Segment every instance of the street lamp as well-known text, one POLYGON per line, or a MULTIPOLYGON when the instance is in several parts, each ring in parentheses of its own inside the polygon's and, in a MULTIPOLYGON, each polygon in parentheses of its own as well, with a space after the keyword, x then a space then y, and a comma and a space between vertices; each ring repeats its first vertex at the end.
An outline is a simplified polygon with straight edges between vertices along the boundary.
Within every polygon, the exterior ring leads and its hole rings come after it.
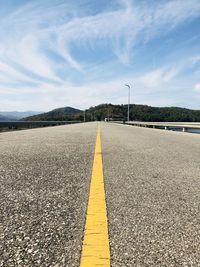
POLYGON ((126 84, 125 85, 128 89, 128 105, 127 118, 128 123, 129 121, 130 107, 130 85, 126 84))
POLYGON ((86 110, 84 110, 84 122, 86 122, 86 110))

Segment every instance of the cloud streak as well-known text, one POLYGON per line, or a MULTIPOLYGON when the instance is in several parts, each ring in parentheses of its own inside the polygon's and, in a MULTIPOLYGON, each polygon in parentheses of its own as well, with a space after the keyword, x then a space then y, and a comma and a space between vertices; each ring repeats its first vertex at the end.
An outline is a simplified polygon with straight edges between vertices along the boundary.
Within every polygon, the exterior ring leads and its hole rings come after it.
MULTIPOLYGON (((76 3, 68 1, 56 0, 54 1, 47 0, 43 1, 30 1, 23 5, 18 6, 14 11, 1 17, 0 22, 0 86, 4 93, 12 91, 11 84, 35 83, 38 92, 46 92, 54 95, 65 92, 66 97, 65 101, 69 102, 71 92, 76 90, 76 77, 83 76, 83 80, 87 81, 87 77, 92 73, 88 71, 93 67, 98 68, 98 61, 92 57, 96 56, 104 50, 109 55, 108 64, 112 60, 124 68, 131 65, 131 61, 135 50, 141 46, 149 43, 157 38, 161 38, 173 31, 179 26, 188 21, 192 21, 198 17, 200 13, 200 4, 199 0, 192 0, 156 1, 151 5, 146 1, 141 1, 123 0, 116 2, 117 4, 111 8, 106 7, 101 9, 101 12, 96 12, 89 1, 76 1, 76 3), (93 55, 89 59, 84 55, 85 51, 93 55), (6 90, 5 88, 6 82, 8 85, 6 90)), ((165 83, 171 82, 183 69, 182 65, 177 64, 173 66, 162 66, 153 70, 147 70, 139 76, 138 83, 146 88, 152 88, 160 86, 165 83)), ((83 83, 77 90, 78 94, 89 98, 94 89, 88 89, 88 94, 86 88, 90 88, 90 84, 83 83)), ((101 95, 104 90, 104 84, 96 79, 95 86, 96 97, 101 101, 101 95)), ((197 64, 199 61, 198 55, 193 60, 193 64, 197 64)), ((13 85, 13 91, 21 91, 13 85)), ((115 77, 113 76, 111 83, 115 84, 115 77)), ((30 93, 33 93, 31 86, 30 87, 30 93)), ((100 62, 100 54, 98 59, 100 62)), ((131 75, 124 75, 128 77, 131 75)))

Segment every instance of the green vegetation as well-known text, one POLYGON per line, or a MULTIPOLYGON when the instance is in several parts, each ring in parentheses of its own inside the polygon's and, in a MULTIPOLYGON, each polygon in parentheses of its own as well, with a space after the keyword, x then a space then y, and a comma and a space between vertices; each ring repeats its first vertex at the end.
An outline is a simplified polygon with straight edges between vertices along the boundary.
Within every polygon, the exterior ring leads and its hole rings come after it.
MULTIPOLYGON (((200 110, 192 110, 183 108, 173 107, 166 107, 160 108, 156 107, 152 107, 145 105, 130 105, 130 120, 143 121, 167 121, 184 122, 182 121, 189 122, 200 122, 200 110)), ((109 118, 115 120, 126 120, 127 116, 127 105, 117 105, 107 104, 103 104, 95 107, 91 107, 90 109, 86 110, 86 120, 90 121, 91 120, 104 120, 109 114, 109 118)))
MULTIPOLYGON (((163 107, 161 108, 144 105, 130 105, 130 120, 147 121, 160 121, 165 122, 163 121, 188 122, 200 122, 200 110, 192 110, 184 108, 172 107, 163 107)), ((86 111, 86 121, 100 120, 104 120, 109 114, 109 118, 113 120, 126 120, 127 114, 127 105, 102 104, 97 106, 88 108, 86 111)), ((45 120, 48 121, 61 120, 59 121, 66 120, 75 120, 84 121, 84 112, 82 111, 68 107, 54 110, 46 113, 26 118, 25 120, 41 121, 45 120)))
POLYGON ((52 110, 52 111, 36 115, 27 117, 22 119, 22 120, 27 121, 67 121, 82 120, 82 114, 83 112, 81 110, 70 107, 62 107, 64 108, 59 108, 52 110))

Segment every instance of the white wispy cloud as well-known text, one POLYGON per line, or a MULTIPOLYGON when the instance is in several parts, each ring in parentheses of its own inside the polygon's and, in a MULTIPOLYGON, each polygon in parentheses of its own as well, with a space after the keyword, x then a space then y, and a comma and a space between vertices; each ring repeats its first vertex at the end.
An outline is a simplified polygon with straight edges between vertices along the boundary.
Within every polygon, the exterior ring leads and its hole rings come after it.
POLYGON ((50 48, 53 48, 57 52, 62 55, 71 66, 80 69, 80 65, 70 54, 70 44, 77 43, 81 45, 92 45, 94 41, 105 43, 109 43, 112 47, 113 51, 123 62, 127 62, 130 50, 135 43, 141 41, 141 33, 149 39, 155 37, 155 35, 161 34, 160 30, 164 27, 169 30, 187 19, 194 18, 199 15, 200 7, 200 3, 198 0, 182 1, 177 0, 165 3, 161 2, 155 6, 141 5, 131 1, 120 1, 124 4, 117 10, 99 13, 93 16, 86 16, 79 17, 75 16, 67 4, 60 1, 47 1, 45 5, 38 1, 27 4, 19 9, 3 20, 3 25, 7 24, 14 27, 14 39, 11 45, 9 38, 9 46, 5 48, 8 51, 7 56, 12 56, 26 67, 45 76, 55 78, 52 72, 52 67, 49 60, 46 59, 42 52, 42 45, 46 45, 51 44, 50 48), (122 44, 120 40, 124 40, 122 44), (14 47, 14 53, 10 52, 12 52, 14 47), (47 3, 50 3, 49 7, 47 3), (46 39, 44 44, 44 38, 46 39))
POLYGON ((198 84, 194 84, 196 85, 194 87, 195 91, 200 92, 200 83, 196 83, 198 84))
POLYGON ((197 55, 191 58, 191 62, 194 64, 196 64, 200 62, 200 55, 197 55))
MULTIPOLYGON (((42 1, 36 1, 31 1, 19 7, 14 11, 0 18, 0 85, 9 82, 34 82, 38 83, 37 89, 29 88, 23 89, 1 86, 1 94, 16 94, 16 90, 21 93, 30 92, 30 94, 36 92, 46 99, 44 102, 49 107, 57 99, 60 104, 69 103, 76 103, 76 99, 75 94, 82 96, 80 99, 85 98, 89 99, 87 103, 95 102, 95 98, 99 102, 103 101, 105 94, 110 97, 106 90, 110 86, 112 94, 115 92, 120 100, 120 89, 115 89, 119 79, 115 79, 105 84, 97 80, 92 84, 84 84, 78 87, 73 85, 59 74, 59 70, 62 69, 66 71, 66 77, 73 71, 77 72, 77 76, 81 73, 86 76, 91 74, 88 72, 87 59, 79 61, 79 56, 72 52, 72 49, 75 45, 80 51, 86 48, 98 52, 98 47, 105 47, 115 59, 123 64, 129 64, 132 52, 134 54, 134 47, 147 43, 159 36, 163 36, 173 30, 178 26, 187 21, 192 20, 199 16, 200 12, 200 0, 184 0, 157 1, 152 5, 147 1, 120 0, 113 10, 105 10, 97 13, 90 10, 90 4, 83 8, 82 0, 74 2, 58 0, 52 1, 48 0, 42 1), (64 60, 61 62, 50 56, 49 51, 53 52, 64 60), (13 66, 13 64, 21 66, 19 68, 13 66), (41 81, 40 77, 47 79, 41 81), (51 84, 56 81, 56 85, 51 84), (62 99, 58 96, 62 94, 62 99)), ((184 68, 181 63, 170 66, 162 66, 154 70, 148 70, 140 75, 136 78, 138 86, 148 88, 158 87, 173 80, 184 68)), ((199 60, 198 56, 192 60, 195 65, 199 60)), ((125 79, 121 78, 120 81, 122 84, 125 79)), ((127 77, 130 81, 132 77, 127 77)), ((92 63, 96 65, 97 61, 92 63)))
POLYGON ((173 79, 178 73, 180 71, 173 67, 171 68, 163 67, 149 72, 143 75, 139 78, 139 81, 146 87, 153 88, 157 88, 157 87, 162 85, 167 82, 171 81, 171 79, 173 79))
POLYGON ((30 77, 28 77, 22 73, 21 73, 8 64, 5 63, 0 61, 0 82, 6 82, 10 81, 19 82, 33 82, 33 78, 32 80, 30 77))

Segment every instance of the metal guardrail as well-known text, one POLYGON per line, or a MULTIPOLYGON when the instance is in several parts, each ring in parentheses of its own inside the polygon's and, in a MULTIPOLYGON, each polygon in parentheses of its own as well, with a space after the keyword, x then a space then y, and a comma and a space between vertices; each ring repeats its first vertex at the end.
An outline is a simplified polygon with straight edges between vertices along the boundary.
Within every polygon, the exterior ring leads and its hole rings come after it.
POLYGON ((11 129, 24 128, 34 128, 38 127, 53 126, 65 125, 70 124, 79 123, 82 121, 6 121, 4 122, 0 122, 0 129, 3 128, 7 128, 11 130, 11 129))
POLYGON ((112 122, 123 124, 135 126, 141 127, 152 128, 162 129, 169 130, 180 130, 184 132, 186 132, 191 129, 198 130, 200 131, 200 123, 192 122, 171 122, 148 122, 132 121, 126 122, 118 121, 114 121, 112 122))

